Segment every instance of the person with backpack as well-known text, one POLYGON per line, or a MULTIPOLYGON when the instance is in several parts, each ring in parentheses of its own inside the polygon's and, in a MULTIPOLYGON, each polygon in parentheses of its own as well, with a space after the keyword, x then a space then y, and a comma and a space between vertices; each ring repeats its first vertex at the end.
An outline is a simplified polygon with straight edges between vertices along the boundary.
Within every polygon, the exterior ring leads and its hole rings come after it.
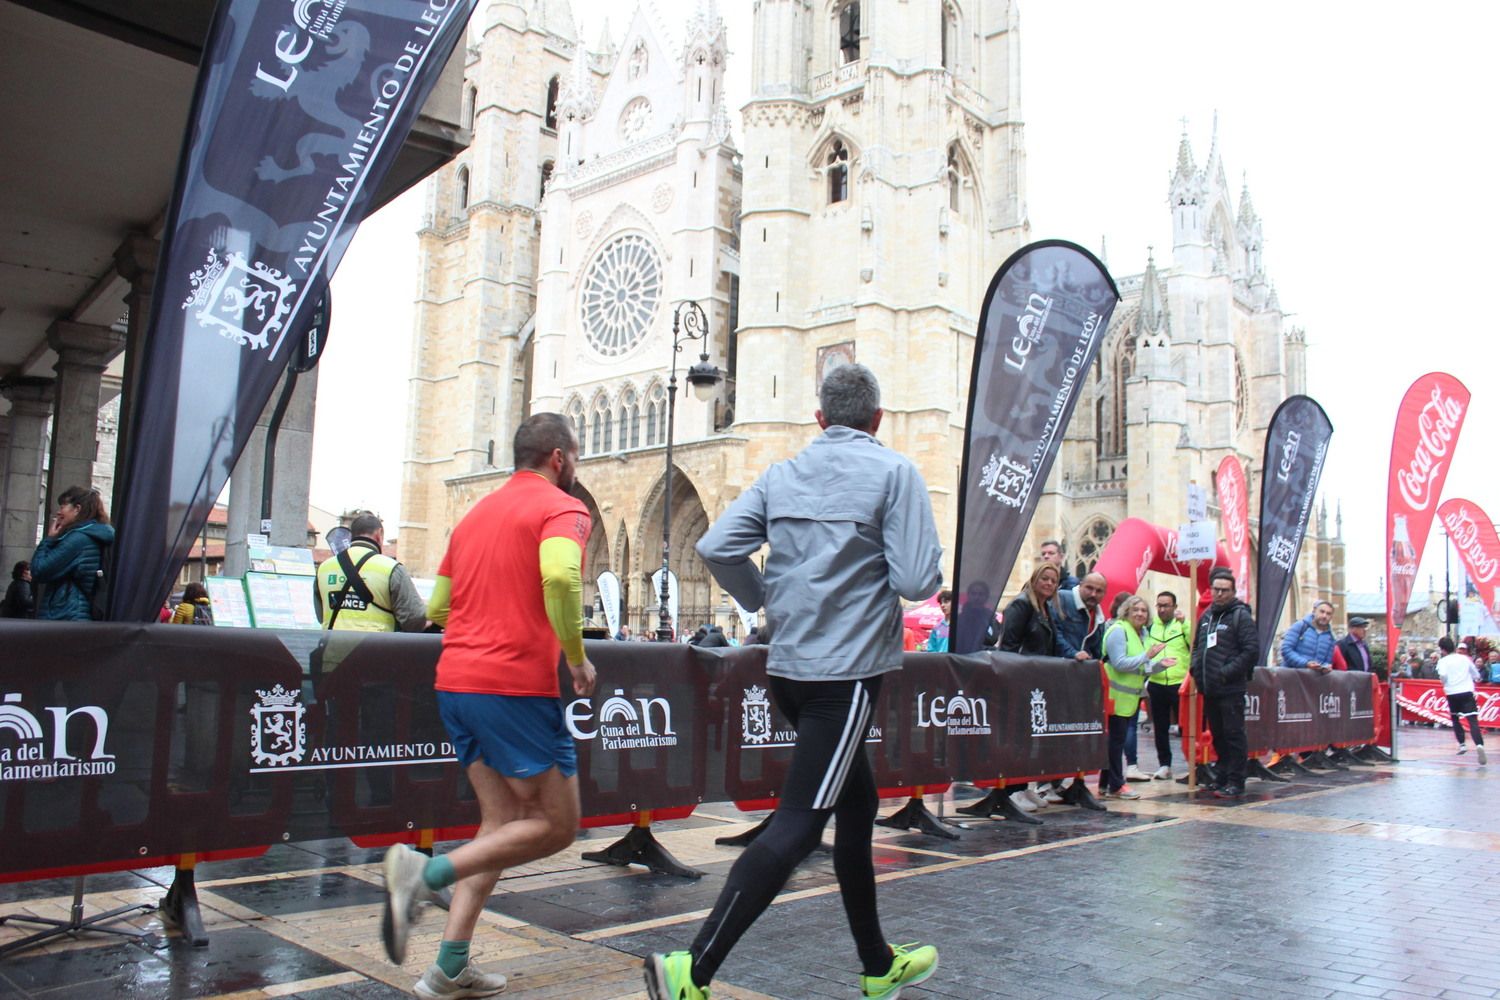
POLYGON ((170 619, 171 624, 206 625, 210 626, 214 624, 211 601, 203 582, 194 581, 186 585, 182 597, 182 601, 178 603, 170 619))
POLYGON ((46 534, 30 560, 33 583, 42 585, 42 595, 37 607, 37 617, 44 620, 89 621, 97 617, 93 606, 96 592, 102 593, 101 587, 104 550, 113 544, 115 537, 99 491, 74 485, 62 493, 46 534))
POLYGON ((1280 648, 1282 666, 1290 668, 1310 669, 1325 674, 1333 670, 1335 639, 1331 627, 1334 609, 1330 602, 1320 600, 1308 615, 1296 622, 1284 633, 1280 648))
POLYGON ((16 563, 12 572, 12 579, 0 604, 0 617, 11 618, 34 618, 36 609, 35 597, 31 581, 30 562, 23 560, 16 563))
POLYGON ((427 628, 426 605, 404 567, 395 559, 384 554, 383 523, 377 515, 366 512, 354 517, 348 528, 353 537, 347 547, 321 564, 317 569, 315 610, 324 630, 380 632, 421 632, 427 628))

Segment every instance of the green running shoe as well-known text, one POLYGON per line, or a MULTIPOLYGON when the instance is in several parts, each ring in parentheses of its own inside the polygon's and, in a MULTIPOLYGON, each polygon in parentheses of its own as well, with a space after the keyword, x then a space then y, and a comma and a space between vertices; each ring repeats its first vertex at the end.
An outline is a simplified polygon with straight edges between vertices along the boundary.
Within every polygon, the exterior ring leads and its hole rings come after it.
POLYGON ((648 996, 653 1000, 709 1000, 709 988, 696 986, 691 978, 692 956, 689 951, 678 951, 667 954, 652 954, 646 960, 644 973, 648 996))
POLYGON ((860 975, 863 995, 868 1000, 893 1000, 900 996, 903 987, 915 985, 924 982, 936 971, 938 963, 938 952, 934 946, 921 946, 914 943, 905 945, 891 945, 893 961, 888 974, 878 977, 860 975))

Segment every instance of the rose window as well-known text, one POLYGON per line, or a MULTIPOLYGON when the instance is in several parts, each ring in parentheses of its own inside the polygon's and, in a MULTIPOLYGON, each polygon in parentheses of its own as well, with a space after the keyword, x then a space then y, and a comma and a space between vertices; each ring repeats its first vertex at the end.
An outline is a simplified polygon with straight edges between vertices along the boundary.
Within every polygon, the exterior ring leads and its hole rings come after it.
POLYGON ((601 250, 587 269, 580 299, 580 314, 586 337, 595 350, 608 358, 626 353, 641 341, 655 316, 662 292, 662 269, 658 253, 648 240, 638 234, 627 234, 612 241, 601 250))

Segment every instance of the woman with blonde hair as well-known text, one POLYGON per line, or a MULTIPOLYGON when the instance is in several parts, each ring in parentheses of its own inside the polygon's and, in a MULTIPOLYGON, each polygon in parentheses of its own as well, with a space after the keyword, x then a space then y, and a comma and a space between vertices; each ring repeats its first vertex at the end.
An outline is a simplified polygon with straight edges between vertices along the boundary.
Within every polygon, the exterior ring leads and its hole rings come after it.
POLYGON ((1175 659, 1167 657, 1151 662, 1165 647, 1164 643, 1149 644, 1148 626, 1151 614, 1150 607, 1142 597, 1131 595, 1120 604, 1116 619, 1104 636, 1104 662, 1109 685, 1110 709, 1108 716, 1108 767, 1101 780, 1104 796, 1132 799, 1141 797, 1125 783, 1124 751, 1128 727, 1138 714, 1146 677, 1175 665, 1175 659))
POLYGON ((1048 608, 1059 587, 1060 574, 1057 566, 1044 562, 1036 568, 1020 592, 1004 610, 999 647, 1001 651, 1047 656, 1058 656, 1055 625, 1048 608))

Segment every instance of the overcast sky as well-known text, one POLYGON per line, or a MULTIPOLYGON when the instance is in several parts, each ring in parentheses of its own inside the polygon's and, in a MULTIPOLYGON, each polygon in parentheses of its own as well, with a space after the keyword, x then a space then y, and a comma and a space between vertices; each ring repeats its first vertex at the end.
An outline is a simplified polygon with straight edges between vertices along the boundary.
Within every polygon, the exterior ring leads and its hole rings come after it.
MULTIPOLYGON (((1500 7, 1447 1, 1425 5, 1277 0, 1255 3, 1035 0, 1020 7, 1029 212, 1034 238, 1068 238, 1097 250, 1105 238, 1110 269, 1119 276, 1141 271, 1150 245, 1163 265, 1171 255, 1167 187, 1185 117, 1196 160, 1206 159, 1215 111, 1221 156, 1236 197, 1243 174, 1265 230, 1265 266, 1293 323, 1307 329, 1309 393, 1323 404, 1336 428, 1322 486, 1330 507, 1342 501, 1350 590, 1376 590, 1383 565, 1385 489, 1396 406, 1409 382, 1427 370, 1448 370, 1463 379, 1475 396, 1443 496, 1463 496, 1500 515, 1493 442, 1500 406, 1485 387, 1500 357, 1481 291, 1491 286, 1489 242, 1500 229, 1500 209, 1492 192, 1492 40, 1500 31, 1500 7)), ((368 505, 395 527, 399 506, 420 187, 365 222, 336 278, 333 332, 322 365, 311 502, 332 510, 368 505), (382 441, 367 440, 380 421, 346 419, 372 407, 389 421, 382 441)), ((728 95, 735 120, 748 92, 750 1, 721 2, 729 23, 728 95)), ((617 41, 628 25, 621 3, 572 0, 591 44, 608 12, 617 41)), ((1434 530, 1418 586, 1431 574, 1442 587, 1442 544, 1434 530)))

